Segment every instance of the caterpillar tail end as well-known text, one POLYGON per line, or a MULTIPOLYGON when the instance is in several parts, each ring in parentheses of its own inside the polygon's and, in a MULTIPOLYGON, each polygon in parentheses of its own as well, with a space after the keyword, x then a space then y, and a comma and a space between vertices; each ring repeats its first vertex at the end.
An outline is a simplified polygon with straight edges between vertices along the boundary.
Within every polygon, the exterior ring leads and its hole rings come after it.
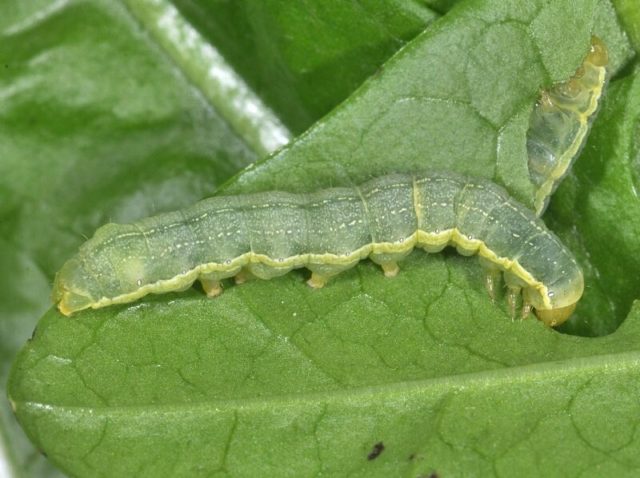
POLYGON ((57 304, 57 305, 59 312, 68 317, 74 312, 68 308, 62 303, 57 304))
POLYGON ((74 313, 91 307, 93 300, 87 295, 71 290, 63 279, 60 272, 55 276, 52 292, 52 300, 62 314, 68 317, 74 313))
POLYGON ((53 300, 60 312, 67 317, 78 311, 90 308, 93 302, 90 298, 62 288, 54 288, 53 300))

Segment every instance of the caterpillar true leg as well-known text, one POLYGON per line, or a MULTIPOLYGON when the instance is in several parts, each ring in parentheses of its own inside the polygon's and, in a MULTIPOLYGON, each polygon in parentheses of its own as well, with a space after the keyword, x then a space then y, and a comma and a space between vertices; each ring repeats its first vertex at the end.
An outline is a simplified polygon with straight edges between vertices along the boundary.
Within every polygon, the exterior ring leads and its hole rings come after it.
POLYGON ((493 302, 495 302, 496 296, 496 292, 502 284, 502 272, 494 268, 490 269, 487 269, 485 273, 485 287, 489 296, 493 302))

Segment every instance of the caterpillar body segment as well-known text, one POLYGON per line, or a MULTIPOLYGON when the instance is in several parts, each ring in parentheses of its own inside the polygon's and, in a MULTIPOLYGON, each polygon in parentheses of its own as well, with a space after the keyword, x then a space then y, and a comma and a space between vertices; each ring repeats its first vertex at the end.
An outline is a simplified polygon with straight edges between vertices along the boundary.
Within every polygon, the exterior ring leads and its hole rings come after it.
POLYGON ((181 290, 200 280, 206 293, 212 297, 221 293, 221 279, 248 273, 262 279, 280 276, 295 268, 306 267, 312 271, 310 286, 321 287, 333 276, 367 258, 381 265, 386 275, 393 276, 398 272, 397 263, 417 247, 435 253, 452 244, 463 255, 477 254, 494 278, 499 270, 505 273, 506 284, 513 290, 522 289, 524 302, 535 308, 538 317, 550 325, 556 325, 567 319, 583 292, 583 274, 571 254, 532 212, 509 197, 503 189, 489 181, 442 173, 438 174, 394 174, 376 178, 354 188, 332 188, 308 194, 274 192, 209 198, 184 210, 155 216, 127 225, 108 224, 100 228, 61 269, 55 279, 53 299, 65 316, 84 309, 131 302, 147 294, 181 290))
POLYGON ((553 86, 550 90, 543 91, 539 100, 532 111, 527 138, 528 166, 531 179, 537 189, 533 204, 539 217, 546 208, 550 196, 567 173, 571 165, 580 152, 586 140, 590 126, 598 109, 599 102, 606 83, 606 68, 608 61, 607 49, 601 40, 594 36, 589 52, 573 77, 566 81, 553 86))

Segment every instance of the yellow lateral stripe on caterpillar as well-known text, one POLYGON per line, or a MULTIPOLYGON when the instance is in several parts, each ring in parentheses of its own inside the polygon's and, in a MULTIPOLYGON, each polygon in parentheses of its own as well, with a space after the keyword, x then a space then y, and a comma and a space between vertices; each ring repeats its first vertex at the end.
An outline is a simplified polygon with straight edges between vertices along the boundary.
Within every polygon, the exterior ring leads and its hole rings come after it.
MULTIPOLYGON (((468 239, 455 228, 442 234, 430 234, 419 231, 401 243, 387 243, 369 244, 348 255, 339 256, 332 254, 304 254, 277 261, 263 254, 247 253, 231 261, 226 267, 239 268, 252 264, 263 264, 274 268, 281 267, 293 269, 303 267, 312 262, 341 266, 350 265, 366 258, 373 254, 402 254, 409 253, 416 247, 440 246, 444 243, 450 245, 476 249, 479 256, 488 259, 504 270, 512 272, 523 280, 526 285, 538 291, 544 298, 543 302, 547 309, 552 307, 547 295, 547 289, 542 282, 538 281, 515 260, 499 257, 485 246, 481 241, 468 239)), ((90 307, 99 308, 111 305, 129 303, 151 293, 164 293, 179 290, 186 284, 190 285, 201 276, 214 272, 220 272, 227 269, 218 263, 210 263, 200 265, 184 274, 180 274, 168 280, 162 280, 144 286, 134 291, 111 298, 102 297, 90 307)), ((63 303, 60 302, 61 311, 67 316, 74 311, 63 309, 63 303)))
POLYGON ((532 182, 537 186, 534 202, 534 206, 538 216, 542 215, 548 203, 549 198, 568 171, 584 144, 591 124, 594 118, 606 81, 606 66, 608 62, 607 50, 602 41, 594 36, 589 52, 573 77, 566 81, 553 86, 550 90, 542 92, 541 97, 532 111, 527 138, 528 166, 532 182))
POLYGON ((383 267, 387 276, 397 273, 397 263, 417 247, 436 253, 448 245, 453 245, 464 255, 478 254, 490 269, 504 271, 507 285, 514 290, 523 289, 524 301, 536 308, 537 315, 552 326, 566 319, 584 291, 582 273, 571 254, 534 214, 511 198, 504 190, 489 181, 448 174, 395 174, 374 179, 355 188, 334 188, 307 194, 276 192, 210 198, 181 211, 159 215, 128 225, 105 225, 63 267, 56 277, 53 296, 61 312, 67 315, 85 309, 131 302, 147 294, 183 290, 199 279, 209 296, 221 293, 220 280, 234 276, 245 270, 260 278, 267 279, 281 275, 295 268, 306 267, 312 271, 310 285, 320 287, 328 279, 367 257, 383 267))

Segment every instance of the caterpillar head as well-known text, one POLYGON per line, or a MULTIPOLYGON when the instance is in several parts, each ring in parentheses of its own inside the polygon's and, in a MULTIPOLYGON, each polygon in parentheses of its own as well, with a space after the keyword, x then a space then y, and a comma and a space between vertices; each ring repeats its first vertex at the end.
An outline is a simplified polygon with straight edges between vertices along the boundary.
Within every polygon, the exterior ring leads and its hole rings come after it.
POLYGON ((538 303, 540 299, 536 298, 529 302, 533 303, 536 315, 542 322, 551 327, 555 327, 560 325, 569 319, 582 295, 584 290, 584 280, 581 271, 579 274, 562 276, 557 282, 546 287, 546 291, 541 291, 548 299, 545 304, 538 303))
POLYGON ((553 327, 560 325, 566 321, 571 316, 575 309, 577 303, 574 303, 567 306, 553 309, 535 309, 535 313, 539 320, 540 320, 548 326, 553 327))

